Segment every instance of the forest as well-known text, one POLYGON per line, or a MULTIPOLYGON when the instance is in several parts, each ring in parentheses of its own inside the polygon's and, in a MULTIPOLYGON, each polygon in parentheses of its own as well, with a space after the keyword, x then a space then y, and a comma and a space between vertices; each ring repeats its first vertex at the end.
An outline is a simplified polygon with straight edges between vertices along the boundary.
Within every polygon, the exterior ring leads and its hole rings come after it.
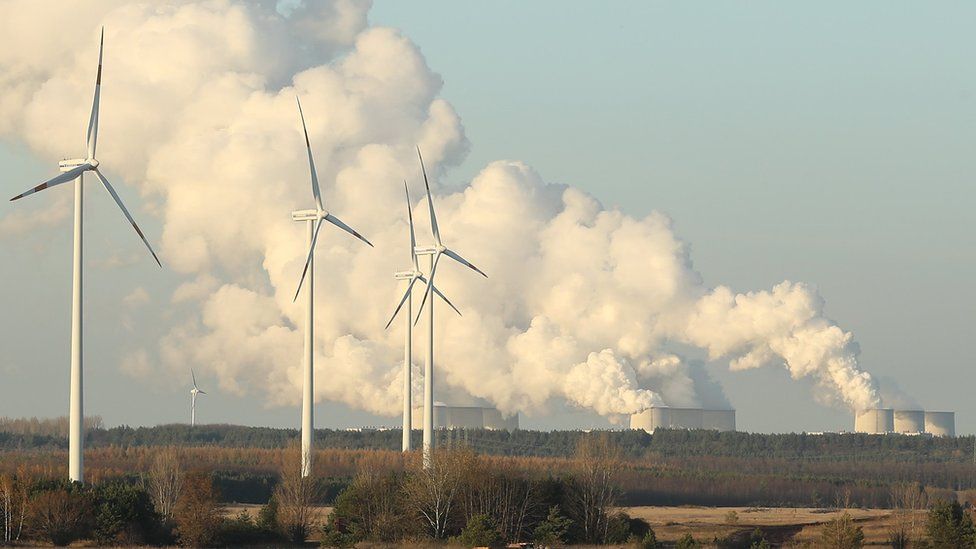
MULTIPOLYGON (((735 432, 660 430, 651 435, 641 430, 602 431, 622 455, 621 477, 627 489, 621 493, 621 502, 630 505, 659 505, 824 506, 843 501, 863 507, 881 508, 889 506, 891 488, 906 482, 918 482, 931 493, 976 493, 976 466, 973 437, 932 437, 893 435, 837 434, 759 434, 735 432)), ((98 418, 91 419, 87 433, 86 465, 95 478, 125 477, 133 480, 147 470, 155 448, 181 448, 196 463, 207 464, 225 500, 246 503, 265 503, 276 485, 285 449, 299 438, 298 430, 220 425, 103 428, 98 418)), ((391 470, 403 470, 399 430, 320 430, 316 434, 318 476, 322 479, 321 502, 332 503, 338 492, 350 483, 360 462, 367 456, 381 455, 391 470)), ((470 431, 439 431, 438 445, 468 448, 481 455, 504 456, 543 470, 561 470, 585 433, 581 431, 470 431)), ((61 473, 66 449, 65 424, 56 420, 0 419, 0 451, 4 452, 0 472, 11 471, 23 463, 52 474, 61 473)), ((420 432, 414 432, 416 446, 420 444, 420 432)))
MULTIPOLYGON (((642 431, 440 431, 433 469, 421 467, 418 452, 401 453, 399 430, 318 430, 312 477, 302 480, 297 474, 297 430, 220 425, 105 428, 98 417, 87 421, 86 485, 65 482, 66 423, 62 418, 50 420, 0 418, 0 515, 6 543, 44 541, 58 545, 80 539, 103 543, 227 546, 258 543, 298 543, 311 538, 327 546, 429 539, 469 546, 524 539, 556 545, 571 543, 625 543, 645 547, 660 547, 649 524, 620 510, 645 506, 698 506, 747 508, 892 509, 893 517, 904 517, 905 537, 976 541, 969 510, 976 499, 976 469, 972 437, 946 438, 895 435, 722 433, 707 431, 660 430, 651 435, 642 431), (223 510, 242 503, 260 506, 259 514, 231 516, 223 510)), ((768 532, 726 525, 735 538, 711 540, 715 547, 769 547, 768 532)), ((845 514, 823 525, 823 534, 856 541, 864 539, 861 527, 845 514)), ((666 546, 697 547, 690 537, 687 544, 666 546)), ((824 546, 841 546, 835 537, 824 546)))

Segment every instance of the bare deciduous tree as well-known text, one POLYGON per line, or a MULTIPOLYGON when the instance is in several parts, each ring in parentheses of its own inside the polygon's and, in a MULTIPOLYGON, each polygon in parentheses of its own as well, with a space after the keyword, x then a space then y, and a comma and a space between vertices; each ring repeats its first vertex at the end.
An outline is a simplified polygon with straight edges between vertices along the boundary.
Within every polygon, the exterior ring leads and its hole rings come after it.
POLYGON ((602 542, 607 532, 609 521, 609 512, 616 502, 620 491, 614 479, 622 465, 622 455, 620 449, 612 443, 605 432, 581 437, 576 450, 573 468, 573 481, 571 485, 571 511, 582 530, 586 541, 596 543, 602 542))
POLYGON ((479 455, 467 470, 463 492, 464 522, 477 515, 486 515, 492 518, 502 537, 507 540, 520 541, 525 537, 525 523, 527 518, 538 506, 533 488, 533 483, 510 461, 493 460, 479 455))
POLYGON ((300 543, 304 542, 315 525, 320 519, 318 510, 314 505, 318 497, 318 484, 314 476, 302 477, 301 472, 301 453, 297 446, 289 449, 283 464, 280 482, 276 488, 274 496, 278 505, 278 523, 285 533, 293 542, 300 543))
POLYGON ((897 514, 900 527, 906 531, 912 540, 919 539, 918 522, 920 511, 928 508, 928 499, 927 494, 921 484, 917 482, 894 484, 891 488, 891 503, 897 514))
POLYGON ((173 517, 176 527, 176 532, 181 545, 195 547, 209 546, 216 540, 222 512, 218 493, 214 486, 211 474, 205 471, 193 471, 185 477, 179 498, 173 511, 173 517))
POLYGON ((21 466, 16 475, 0 474, 0 521, 3 525, 3 544, 11 544, 18 541, 23 533, 29 507, 29 490, 33 481, 26 466, 21 466))
POLYGON ((92 506, 89 497, 80 491, 75 491, 68 488, 58 488, 50 490, 46 490, 34 495, 31 501, 30 510, 30 524, 36 536, 47 540, 56 546, 65 546, 82 536, 89 530, 92 517, 92 506))
POLYGON ((147 488, 155 509, 163 519, 171 519, 178 501, 184 483, 185 473, 182 467, 180 454, 177 448, 171 447, 160 450, 154 458, 148 474, 148 484, 147 488))
POLYGON ((368 456, 360 462, 360 469, 352 482, 348 493, 353 495, 353 500, 348 502, 360 519, 358 527, 362 530, 362 535, 367 539, 389 542, 398 540, 403 531, 403 509, 401 493, 401 477, 389 469, 385 461, 378 456, 368 456))
POLYGON ((448 528, 457 513, 459 495, 466 473, 475 463, 474 453, 468 449, 441 449, 433 452, 428 468, 423 467, 423 460, 419 455, 413 457, 404 488, 408 505, 422 517, 431 536, 438 540, 445 537, 448 528))

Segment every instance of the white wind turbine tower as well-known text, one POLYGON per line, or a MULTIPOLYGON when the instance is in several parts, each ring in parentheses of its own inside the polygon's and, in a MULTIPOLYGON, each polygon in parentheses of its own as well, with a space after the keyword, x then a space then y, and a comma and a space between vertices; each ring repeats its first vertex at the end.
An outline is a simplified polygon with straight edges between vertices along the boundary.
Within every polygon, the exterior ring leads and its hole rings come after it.
POLYGON ((104 38, 104 29, 102 29, 94 95, 87 133, 87 157, 80 159, 67 159, 59 162, 61 174, 11 199, 13 201, 37 192, 72 181, 75 185, 73 252, 71 356, 69 414, 69 480, 83 482, 83 345, 82 312, 83 298, 82 294, 83 264, 83 176, 85 172, 93 172, 117 204, 128 221, 149 250, 157 264, 161 266, 157 256, 111 184, 98 169, 100 164, 95 157, 98 126, 100 88, 102 68, 102 53, 104 38))
POLYGON ((193 387, 190 391, 191 397, 191 427, 195 425, 195 403, 198 395, 201 394, 205 395, 208 394, 204 391, 199 389, 195 380, 195 374, 191 368, 191 375, 193 387))
MULTIPOLYGON (((443 245, 438 228, 427 176, 419 146, 418 153, 423 174, 430 217, 431 230, 434 241, 434 246, 415 247, 416 255, 428 255, 430 264, 429 283, 419 308, 415 323, 419 321, 422 314, 424 305, 427 301, 435 282, 436 270, 441 256, 445 255, 477 272, 487 278, 486 274, 454 251, 443 245)), ((429 467, 433 445, 433 409, 434 399, 433 395, 434 345, 434 310, 433 301, 428 308, 427 350, 425 364, 424 389, 423 456, 425 467, 429 467)))
POLYGON ((371 243, 357 232, 333 215, 324 209, 305 122, 299 99, 296 97, 302 122, 308 157, 312 190, 316 205, 315 209, 292 211, 293 221, 305 221, 307 226, 307 240, 309 248, 303 272, 293 301, 297 299, 307 274, 309 280, 306 297, 305 331, 303 377, 301 464, 301 473, 303 477, 311 476, 314 428, 313 419, 313 290, 314 269, 313 258, 318 233, 324 221, 328 221, 372 247, 371 243))
MULTIPOLYGON (((426 284, 427 280, 420 271, 416 251, 416 244, 412 213, 412 207, 406 182, 404 183, 407 205, 410 240, 410 255, 412 270, 395 272, 394 279, 408 281, 406 290, 397 307, 385 327, 387 330, 403 306, 408 305, 404 314, 405 324, 403 379, 403 420, 402 451, 406 452, 411 450, 412 408, 412 318, 412 289, 417 279, 426 284)), ((434 286, 432 290, 460 315, 460 311, 434 286)))

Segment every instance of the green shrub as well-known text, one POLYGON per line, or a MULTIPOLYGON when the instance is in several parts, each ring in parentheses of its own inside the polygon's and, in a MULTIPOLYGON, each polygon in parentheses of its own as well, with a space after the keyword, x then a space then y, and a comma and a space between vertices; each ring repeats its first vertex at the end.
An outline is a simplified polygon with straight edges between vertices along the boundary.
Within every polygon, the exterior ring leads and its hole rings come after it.
POLYGON ((643 519, 630 517, 627 513, 620 511, 608 517, 607 526, 607 531, 603 541, 606 544, 622 544, 631 541, 641 540, 650 530, 650 525, 643 519))
POLYGON ((551 507, 545 520, 540 523, 536 528, 534 532, 534 538, 537 543, 548 545, 558 545, 566 543, 569 531, 572 526, 572 520, 566 517, 562 514, 558 505, 551 507))
POLYGON ((629 520, 630 518, 626 513, 620 512, 609 517, 607 524, 607 531, 604 539, 604 543, 609 544, 619 544, 626 543, 630 536, 629 520))
POLYGON ((859 549, 863 546, 864 540, 864 535, 861 527, 854 524, 853 519, 850 514, 845 512, 843 515, 828 522, 821 535, 821 542, 823 546, 835 549, 859 549))
POLYGON ((955 548, 972 547, 974 539, 974 528, 973 521, 957 501, 939 501, 930 509, 927 522, 927 530, 933 544, 936 548, 955 548))
POLYGON ((676 549, 701 549, 702 545, 697 541, 693 537, 690 533, 686 533, 684 536, 679 539, 676 545, 676 549))
POLYGON ((257 525, 263 529, 271 531, 275 531, 279 530, 278 513, 278 506, 277 499, 272 495, 264 506, 262 506, 258 514, 257 525))
POLYGON ((136 545, 152 541, 160 529, 160 520, 154 509, 148 493, 140 487, 117 481, 99 486, 95 491, 96 508, 94 518, 94 538, 101 545, 117 544, 136 545))
POLYGON ((242 511, 236 517, 223 520, 218 528, 216 537, 219 544, 224 546, 235 547, 256 543, 262 543, 282 541, 283 537, 276 530, 266 528, 251 518, 246 512, 242 511))
POLYGON ((350 547, 363 540, 363 530, 359 528, 357 523, 349 521, 347 518, 339 514, 339 508, 338 504, 329 515, 326 523, 323 528, 323 538, 321 544, 324 547, 350 547))
POLYGON ((469 547, 494 547, 503 545, 504 541, 492 518, 485 514, 479 514, 471 517, 457 539, 460 544, 469 547))
POLYGON ((656 538, 656 536, 653 530, 649 530, 642 539, 640 543, 640 549, 659 549, 659 544, 656 538))

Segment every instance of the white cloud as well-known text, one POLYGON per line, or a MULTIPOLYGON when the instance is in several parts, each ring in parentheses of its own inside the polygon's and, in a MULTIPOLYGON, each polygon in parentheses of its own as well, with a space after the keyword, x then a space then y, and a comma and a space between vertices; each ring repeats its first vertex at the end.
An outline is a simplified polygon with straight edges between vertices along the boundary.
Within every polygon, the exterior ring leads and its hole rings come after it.
POLYGON ((438 174, 463 158, 468 146, 458 114, 439 95, 441 82, 412 42, 393 29, 366 26, 367 2, 310 2, 284 16, 272 4, 224 1, 86 5, 58 4, 57 11, 14 1, 0 6, 0 20, 25 42, 0 54, 0 133, 25 139, 37 153, 51 158, 74 150, 85 127, 92 82, 97 28, 107 25, 99 159, 155 205, 162 222, 161 248, 164 264, 190 279, 173 293, 172 302, 194 312, 176 317, 158 348, 138 351, 125 368, 151 376, 184 371, 188 363, 214 374, 224 393, 261 396, 271 404, 295 404, 300 397, 303 308, 292 299, 305 255, 304 225, 290 221, 290 211, 313 204, 295 97, 301 95, 327 208, 376 243, 374 250, 330 226, 323 227, 316 258, 316 396, 389 416, 399 412, 401 325, 382 330, 401 290, 391 273, 408 265, 401 180, 409 181, 420 242, 430 241, 414 146, 422 147, 434 189, 439 222, 445 242, 490 274, 487 281, 445 258, 437 283, 463 311, 461 319, 440 308, 437 327, 438 396, 459 394, 487 400, 506 410, 541 410, 557 398, 610 415, 629 413, 657 402, 684 402, 696 398, 696 382, 684 359, 666 360, 668 342, 694 345, 740 369, 784 361, 794 377, 812 377, 850 406, 862 407, 878 401, 871 378, 856 367, 857 349, 850 335, 824 317, 822 300, 806 285, 784 283, 770 290, 743 294, 704 286, 669 218, 658 212, 639 219, 605 207, 577 188, 549 184, 522 162, 492 162, 465 188, 450 191, 438 185, 438 174), (18 29, 50 29, 35 36, 18 29))

